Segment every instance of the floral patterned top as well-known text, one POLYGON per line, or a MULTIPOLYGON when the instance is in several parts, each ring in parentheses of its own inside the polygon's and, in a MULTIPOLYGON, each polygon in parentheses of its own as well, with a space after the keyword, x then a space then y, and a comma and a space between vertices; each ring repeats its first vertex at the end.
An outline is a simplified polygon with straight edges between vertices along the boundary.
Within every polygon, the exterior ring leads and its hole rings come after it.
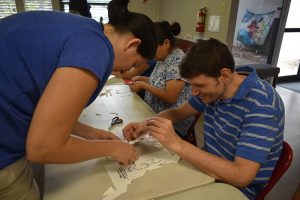
MULTIPOLYGON (((179 96, 176 103, 174 104, 167 103, 158 99, 157 97, 153 96, 151 92, 146 91, 144 100, 154 111, 154 112, 158 113, 168 108, 173 108, 178 106, 188 100, 191 95, 191 88, 189 84, 180 76, 179 71, 179 66, 185 54, 181 49, 175 49, 168 55, 164 61, 157 61, 156 65, 149 79, 149 84, 155 87, 160 88, 165 88, 167 81, 172 80, 183 80, 185 83, 185 85, 179 96)), ((194 118, 190 118, 174 125, 174 128, 181 137, 185 136, 194 118)))

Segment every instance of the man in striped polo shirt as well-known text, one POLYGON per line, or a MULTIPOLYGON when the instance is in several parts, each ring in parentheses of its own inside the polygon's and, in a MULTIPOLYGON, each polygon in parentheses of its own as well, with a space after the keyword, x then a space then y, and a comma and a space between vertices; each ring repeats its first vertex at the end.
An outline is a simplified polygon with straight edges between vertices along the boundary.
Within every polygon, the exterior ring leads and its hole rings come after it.
POLYGON ((192 87, 192 97, 179 107, 163 111, 145 122, 128 124, 123 130, 124 136, 130 141, 146 131, 156 138, 168 149, 178 154, 181 158, 186 160, 205 173, 219 180, 237 187, 250 199, 254 199, 268 182, 274 168, 279 158, 283 144, 284 116, 284 106, 280 97, 271 85, 257 76, 255 69, 247 66, 236 69, 233 57, 226 45, 215 39, 199 40, 188 52, 180 68, 181 76, 187 79, 192 87), (173 124, 198 113, 202 112, 204 116, 204 149, 200 149, 181 139, 177 136, 173 128, 173 124))

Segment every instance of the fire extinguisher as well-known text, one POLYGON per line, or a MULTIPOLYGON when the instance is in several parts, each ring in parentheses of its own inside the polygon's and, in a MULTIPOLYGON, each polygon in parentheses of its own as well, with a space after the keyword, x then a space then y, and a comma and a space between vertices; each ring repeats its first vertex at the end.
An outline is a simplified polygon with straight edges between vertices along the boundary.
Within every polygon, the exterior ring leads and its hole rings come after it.
POLYGON ((204 32, 205 28, 205 19, 207 12, 207 8, 205 7, 201 7, 199 11, 198 13, 197 11, 197 19, 196 32, 204 32))

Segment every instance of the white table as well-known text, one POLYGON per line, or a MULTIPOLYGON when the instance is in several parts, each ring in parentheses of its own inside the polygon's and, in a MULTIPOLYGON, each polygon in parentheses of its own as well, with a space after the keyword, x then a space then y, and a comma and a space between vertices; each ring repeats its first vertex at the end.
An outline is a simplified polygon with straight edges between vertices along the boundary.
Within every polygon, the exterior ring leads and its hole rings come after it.
POLYGON ((248 200, 248 199, 241 191, 234 187, 230 185, 223 183, 213 183, 211 184, 203 185, 203 186, 195 188, 165 197, 159 198, 159 200, 248 200))
MULTIPOLYGON (((223 190, 228 191, 228 199, 235 199, 232 197, 237 197, 241 200, 242 193, 238 190, 231 191, 233 187, 227 185, 223 187, 215 184, 213 178, 208 176, 196 169, 186 162, 181 160, 178 164, 168 164, 160 168, 148 171, 141 178, 135 179, 133 183, 128 186, 127 192, 118 197, 117 200, 131 200, 159 198, 175 194, 174 198, 181 198, 176 193, 186 191, 182 194, 189 194, 197 199, 199 194, 197 188, 204 186, 203 192, 211 191, 207 195, 215 195, 215 191, 208 188, 223 188, 223 190)), ((106 158, 100 158, 75 164, 51 164, 45 165, 45 173, 44 200, 65 200, 98 199, 107 189, 113 185, 104 167, 106 165, 115 162, 106 158)), ((95 127, 105 129, 109 129, 112 117, 118 116, 124 120, 123 124, 113 126, 111 132, 120 132, 123 126, 132 121, 140 121, 153 115, 154 113, 142 99, 136 93, 131 93, 129 87, 126 85, 118 83, 105 86, 99 96, 94 103, 84 110, 80 117, 80 121, 95 127)), ((174 199, 170 196, 169 199, 174 199)))

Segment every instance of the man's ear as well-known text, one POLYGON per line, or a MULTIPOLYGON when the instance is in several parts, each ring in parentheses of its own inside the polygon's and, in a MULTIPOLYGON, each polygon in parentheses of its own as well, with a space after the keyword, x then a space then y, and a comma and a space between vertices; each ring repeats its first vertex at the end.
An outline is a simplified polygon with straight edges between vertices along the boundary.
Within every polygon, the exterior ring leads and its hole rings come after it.
POLYGON ((231 79, 232 73, 228 68, 222 68, 220 74, 221 72, 221 76, 220 76, 224 82, 225 83, 226 83, 231 79))
POLYGON ((126 42, 125 50, 129 49, 131 47, 136 47, 140 45, 141 44, 141 40, 137 38, 133 38, 133 39, 128 40, 127 44, 126 42))

